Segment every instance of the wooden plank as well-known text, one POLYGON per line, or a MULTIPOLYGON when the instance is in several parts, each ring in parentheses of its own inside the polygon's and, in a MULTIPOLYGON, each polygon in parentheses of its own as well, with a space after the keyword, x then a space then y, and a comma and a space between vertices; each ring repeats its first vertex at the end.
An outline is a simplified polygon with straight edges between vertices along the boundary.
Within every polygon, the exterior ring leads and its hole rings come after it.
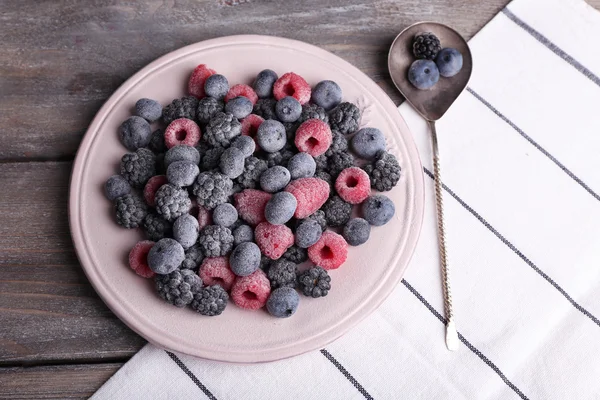
POLYGON ((71 163, 64 162, 0 164, 0 213, 2 220, 0 227, 0 328, 0 365, 60 360, 71 360, 124 359, 135 353, 145 342, 118 320, 97 296, 84 274, 77 259, 70 239, 67 210, 68 186, 71 163))
POLYGON ((20 367, 14 368, 0 368, 0 399, 14 400, 21 399, 87 399, 123 365, 119 363, 107 363, 105 364, 71 365, 62 365, 24 368, 20 367))

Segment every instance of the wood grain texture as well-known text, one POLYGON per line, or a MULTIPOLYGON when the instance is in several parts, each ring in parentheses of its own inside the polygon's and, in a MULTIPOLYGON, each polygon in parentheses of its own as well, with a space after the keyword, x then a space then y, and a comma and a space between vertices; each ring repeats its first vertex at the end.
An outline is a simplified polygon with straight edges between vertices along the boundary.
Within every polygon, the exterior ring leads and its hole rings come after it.
POLYGON ((73 365, 64 365, 26 368, 19 367, 15 368, 0 368, 0 399, 14 400, 25 399, 80 399, 89 397, 121 367, 121 363, 107 363, 103 364, 73 365))

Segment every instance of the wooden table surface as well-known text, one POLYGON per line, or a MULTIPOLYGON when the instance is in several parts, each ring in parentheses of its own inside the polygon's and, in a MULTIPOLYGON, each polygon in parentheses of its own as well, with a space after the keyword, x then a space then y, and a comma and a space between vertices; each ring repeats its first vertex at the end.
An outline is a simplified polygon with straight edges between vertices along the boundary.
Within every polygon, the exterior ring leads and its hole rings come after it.
MULTIPOLYGON (((467 38, 471 37, 507 4, 509 0, 433 0, 429 1, 353 0, 268 1, 262 0, 156 0, 136 1, 98 0, 93 2, 63 1, 3 0, 0 4, 0 384, 0 399, 87 398, 144 345, 145 341, 118 320, 97 296, 80 267, 71 242, 67 214, 68 184, 73 159, 87 126, 104 101, 131 75, 156 58, 188 44, 220 36, 247 33, 275 35, 297 39, 320 46, 351 62, 371 77, 399 104, 402 100, 393 87, 387 71, 387 51, 395 35, 408 25, 421 20, 434 20, 453 26, 467 38)), ((600 0, 589 0, 594 7, 600 8, 600 0)))

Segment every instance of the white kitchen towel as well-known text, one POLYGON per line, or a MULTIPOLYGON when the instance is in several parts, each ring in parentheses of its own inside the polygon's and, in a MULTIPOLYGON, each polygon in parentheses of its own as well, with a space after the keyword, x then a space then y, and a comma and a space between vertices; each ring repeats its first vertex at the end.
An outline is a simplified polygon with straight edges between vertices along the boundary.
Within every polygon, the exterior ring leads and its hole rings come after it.
POLYGON ((600 15, 581 0, 515 0, 470 41, 474 62, 473 75, 468 88, 438 125, 441 151, 448 242, 457 326, 462 344, 455 354, 445 349, 429 134, 425 122, 405 103, 400 108, 420 149, 426 181, 426 210, 421 238, 404 280, 378 310, 343 337, 322 350, 277 362, 253 365, 232 365, 175 354, 147 345, 96 393, 95 399, 361 399, 600 399, 600 156, 600 15))

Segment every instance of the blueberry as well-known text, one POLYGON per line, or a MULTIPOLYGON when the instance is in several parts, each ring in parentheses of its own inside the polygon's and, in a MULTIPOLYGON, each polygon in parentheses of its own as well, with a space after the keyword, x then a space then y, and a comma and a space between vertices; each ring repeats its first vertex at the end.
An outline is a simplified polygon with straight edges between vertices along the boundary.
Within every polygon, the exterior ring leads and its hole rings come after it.
POLYGON ((362 210, 365 220, 370 224, 374 226, 381 226, 389 222, 395 213, 395 207, 393 202, 388 197, 379 194, 371 196, 363 203, 362 210))
POLYGON ((242 153, 246 158, 251 156, 254 152, 256 148, 255 142, 250 136, 242 135, 233 140, 231 146, 240 149, 242 153))
POLYGON ((152 134, 150 125, 144 118, 137 116, 131 116, 121 124, 119 131, 120 137, 122 142, 127 149, 134 151, 149 144, 152 134))
POLYGON ((287 142, 286 130, 281 122, 274 120, 266 120, 258 127, 256 138, 258 145, 265 151, 269 153, 276 152, 284 148, 287 142))
POLYGON ((270 193, 274 193, 279 191, 285 188, 290 181, 291 178, 290 173, 286 168, 282 166, 277 165, 268 169, 261 174, 260 179, 260 185, 263 190, 270 193))
POLYGON ((413 61, 409 69, 408 76, 409 81, 418 89, 423 90, 433 87, 439 81, 439 71, 435 63, 430 60, 420 60, 413 61))
POLYGON ((237 221, 238 217, 238 213, 236 209, 232 204, 228 203, 224 203, 219 205, 215 208, 213 212, 212 217, 214 224, 226 227, 230 227, 232 225, 237 221))
POLYGON ((226 96, 229 90, 229 84, 227 79, 225 76, 218 74, 213 74, 206 79, 204 86, 206 96, 221 100, 226 96))
POLYGON ((452 48, 443 48, 438 54, 435 61, 439 70, 440 75, 444 77, 451 77, 455 75, 462 69, 463 63, 463 57, 461 53, 456 49, 452 48))
POLYGON ((373 128, 361 128, 352 139, 351 144, 353 150, 360 159, 370 160, 374 159, 379 152, 385 150, 386 143, 384 135, 379 129, 373 128))
POLYGON ((314 88, 312 92, 311 98, 312 102, 322 107, 327 111, 332 109, 341 103, 342 97, 342 91, 339 85, 333 81, 329 80, 325 80, 318 83, 314 88))
POLYGON ((245 160, 245 156, 239 148, 235 147, 230 147, 222 152, 219 164, 220 169, 223 174, 232 179, 236 178, 241 175, 244 171, 245 160))
POLYGON ((178 268, 185 258, 185 253, 182 245, 175 240, 169 238, 165 238, 158 241, 151 249, 147 257, 148 267, 154 272, 158 274, 164 275, 168 274, 178 268))
POLYGON ((199 224, 196 218, 195 218, 189 214, 184 214, 176 219, 173 225, 173 238, 178 242, 179 242, 184 249, 188 249, 195 244, 198 238, 199 232, 199 224))
POLYGON ((278 118, 281 122, 295 122, 300 116, 302 112, 302 106, 298 100, 291 96, 287 96, 279 100, 276 104, 275 110, 278 118))
POLYGON ((254 241, 254 231, 251 226, 245 225, 241 225, 232 231, 234 239, 234 245, 237 245, 241 243, 254 241))
POLYGON ((258 74, 254 82, 253 87, 255 91, 259 98, 267 98, 272 96, 272 92, 274 84, 278 78, 278 75, 273 71, 269 69, 265 69, 258 74))
POLYGON ((166 173, 168 182, 172 184, 180 187, 191 186, 196 179, 200 171, 198 165, 192 163, 188 161, 177 161, 172 163, 167 167, 167 171, 166 173))
POLYGON ((149 122, 153 122, 161 118, 162 114, 162 105, 156 101, 151 99, 143 98, 137 101, 135 105, 136 115, 143 118, 149 122))
POLYGON ((109 200, 113 201, 118 198, 126 195, 131 192, 131 187, 129 183, 125 178, 120 175, 112 175, 106 182, 104 187, 106 196, 109 200))
POLYGON ((261 259, 261 252, 258 246, 253 242, 245 242, 236 246, 233 250, 229 258, 230 267, 233 273, 239 276, 247 276, 253 273, 259 268, 261 259))
POLYGON ((279 192, 274 194, 265 206, 265 217, 268 222, 274 225, 282 225, 289 221, 293 216, 297 206, 297 200, 290 192, 279 192))
POLYGON ((320 238, 322 234, 322 229, 318 221, 314 219, 305 219, 300 223, 296 229, 296 233, 295 240, 296 245, 301 248, 307 248, 311 246, 317 242, 320 238))
POLYGON ((301 152, 296 154, 290 159, 288 163, 288 167, 292 180, 307 177, 311 177, 315 175, 316 169, 316 163, 313 157, 307 153, 301 152))
POLYGON ((295 289, 288 287, 280 287, 271 292, 266 304, 268 312, 272 315, 279 318, 286 318, 292 316, 297 310, 300 301, 299 296, 295 289))
POLYGON ((200 161, 200 154, 196 148, 188 145, 177 145, 168 150, 165 154, 164 161, 165 167, 167 167, 172 163, 178 161, 187 161, 192 163, 198 165, 200 161))
POLYGON ((347 222, 342 231, 342 235, 348 244, 352 246, 357 246, 365 243, 369 239, 370 233, 371 228, 369 222, 362 218, 354 218, 347 222))
POLYGON ((242 96, 238 96, 228 101, 225 107, 225 111, 231 114, 238 119, 242 119, 246 117, 251 114, 253 109, 253 105, 251 101, 246 97, 242 96))

